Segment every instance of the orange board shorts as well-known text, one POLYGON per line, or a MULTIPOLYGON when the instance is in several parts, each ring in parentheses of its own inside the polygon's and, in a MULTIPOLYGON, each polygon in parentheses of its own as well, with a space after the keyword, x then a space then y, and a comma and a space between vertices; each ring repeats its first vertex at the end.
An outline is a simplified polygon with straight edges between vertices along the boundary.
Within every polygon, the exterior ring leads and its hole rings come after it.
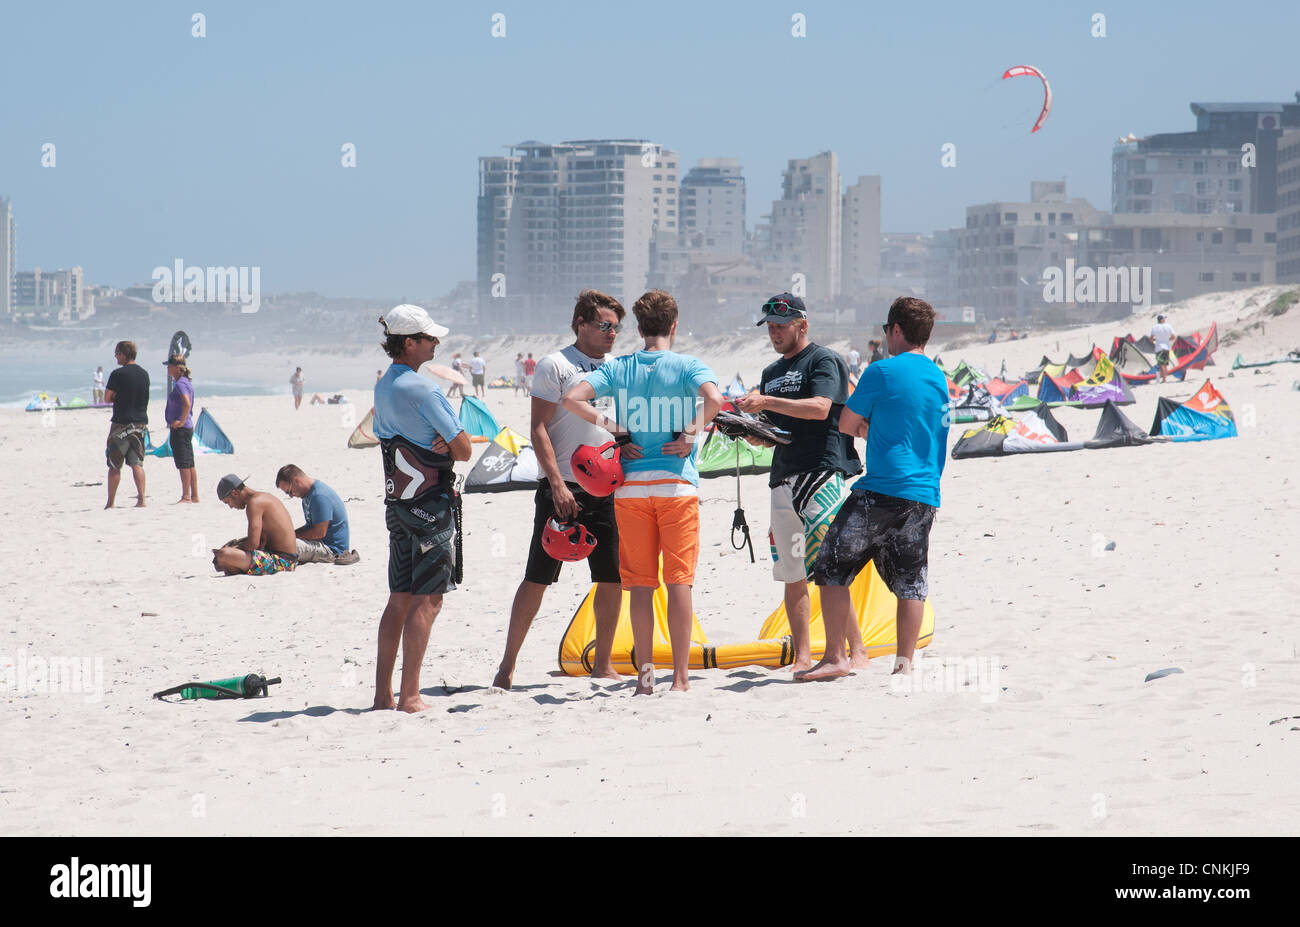
POLYGON ((619 563, 622 585, 626 589, 644 587, 657 588, 659 584, 659 559, 663 557, 663 581, 668 584, 693 585, 700 544, 698 495, 670 497, 615 498, 615 512, 619 536, 619 563))

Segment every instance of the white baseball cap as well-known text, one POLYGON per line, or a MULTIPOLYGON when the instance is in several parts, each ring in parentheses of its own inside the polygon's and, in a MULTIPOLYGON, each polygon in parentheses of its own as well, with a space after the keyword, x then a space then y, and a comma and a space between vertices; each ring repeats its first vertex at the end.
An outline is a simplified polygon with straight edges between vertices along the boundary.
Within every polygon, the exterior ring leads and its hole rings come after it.
POLYGON ((440 338, 444 337, 450 332, 447 328, 434 322, 423 308, 410 304, 402 304, 389 311, 381 320, 388 335, 408 335, 425 334, 440 338))

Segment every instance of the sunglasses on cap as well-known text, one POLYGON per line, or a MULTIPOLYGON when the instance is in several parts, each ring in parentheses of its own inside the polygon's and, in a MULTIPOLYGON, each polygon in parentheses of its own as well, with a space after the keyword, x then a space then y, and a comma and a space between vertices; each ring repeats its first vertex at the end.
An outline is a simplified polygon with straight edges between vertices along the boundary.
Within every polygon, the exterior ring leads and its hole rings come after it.
POLYGON ((623 327, 621 323, 613 323, 602 320, 598 321, 594 320, 589 323, 595 325, 601 333, 607 333, 611 332, 620 333, 623 327))
POLYGON ((782 299, 772 299, 763 305, 761 313, 765 315, 774 315, 796 319, 802 319, 806 317, 805 313, 782 299))

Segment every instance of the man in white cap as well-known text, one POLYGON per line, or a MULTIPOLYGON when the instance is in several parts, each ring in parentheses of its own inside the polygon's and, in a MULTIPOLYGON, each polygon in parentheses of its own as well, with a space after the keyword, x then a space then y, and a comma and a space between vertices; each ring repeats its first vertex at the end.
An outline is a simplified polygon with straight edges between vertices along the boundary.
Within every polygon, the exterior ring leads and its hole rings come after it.
POLYGON ((433 622, 440 611, 444 593, 455 589, 457 566, 457 498, 454 488, 453 462, 469 460, 472 444, 438 384, 418 373, 421 366, 430 361, 448 329, 433 322, 422 307, 406 304, 397 306, 380 319, 385 335, 383 348, 393 361, 374 388, 374 434, 380 439, 385 475, 386 522, 390 539, 388 573, 390 595, 380 623, 374 708, 417 712, 430 707, 420 696, 420 671, 433 622), (404 655, 399 694, 395 700, 391 682, 400 643, 404 655))

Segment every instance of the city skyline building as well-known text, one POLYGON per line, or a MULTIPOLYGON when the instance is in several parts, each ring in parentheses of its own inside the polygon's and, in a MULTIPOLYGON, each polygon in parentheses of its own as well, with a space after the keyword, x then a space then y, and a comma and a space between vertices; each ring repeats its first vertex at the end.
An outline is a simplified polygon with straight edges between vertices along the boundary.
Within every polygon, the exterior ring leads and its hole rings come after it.
POLYGON ((14 276, 16 272, 16 224, 10 199, 6 196, 0 196, 0 316, 7 317, 13 315, 14 299, 14 276))
POLYGON ((877 175, 862 175, 857 178, 857 182, 847 187, 844 193, 841 214, 841 294, 853 298, 861 297, 878 289, 881 272, 881 177, 877 175))
POLYGON ((1276 227, 1276 283, 1300 283, 1300 128, 1284 130, 1279 142, 1278 153, 1276 227))
POLYGON ((682 179, 679 186, 680 226, 681 248, 712 254, 743 255, 746 242, 746 184, 739 161, 733 158, 701 158, 682 179))
POLYGON ((760 248, 760 257, 771 286, 794 292, 802 284, 804 297, 815 303, 829 302, 837 297, 841 291, 842 197, 837 155, 832 151, 824 151, 810 158, 790 159, 783 174, 782 197, 774 201, 760 248))

